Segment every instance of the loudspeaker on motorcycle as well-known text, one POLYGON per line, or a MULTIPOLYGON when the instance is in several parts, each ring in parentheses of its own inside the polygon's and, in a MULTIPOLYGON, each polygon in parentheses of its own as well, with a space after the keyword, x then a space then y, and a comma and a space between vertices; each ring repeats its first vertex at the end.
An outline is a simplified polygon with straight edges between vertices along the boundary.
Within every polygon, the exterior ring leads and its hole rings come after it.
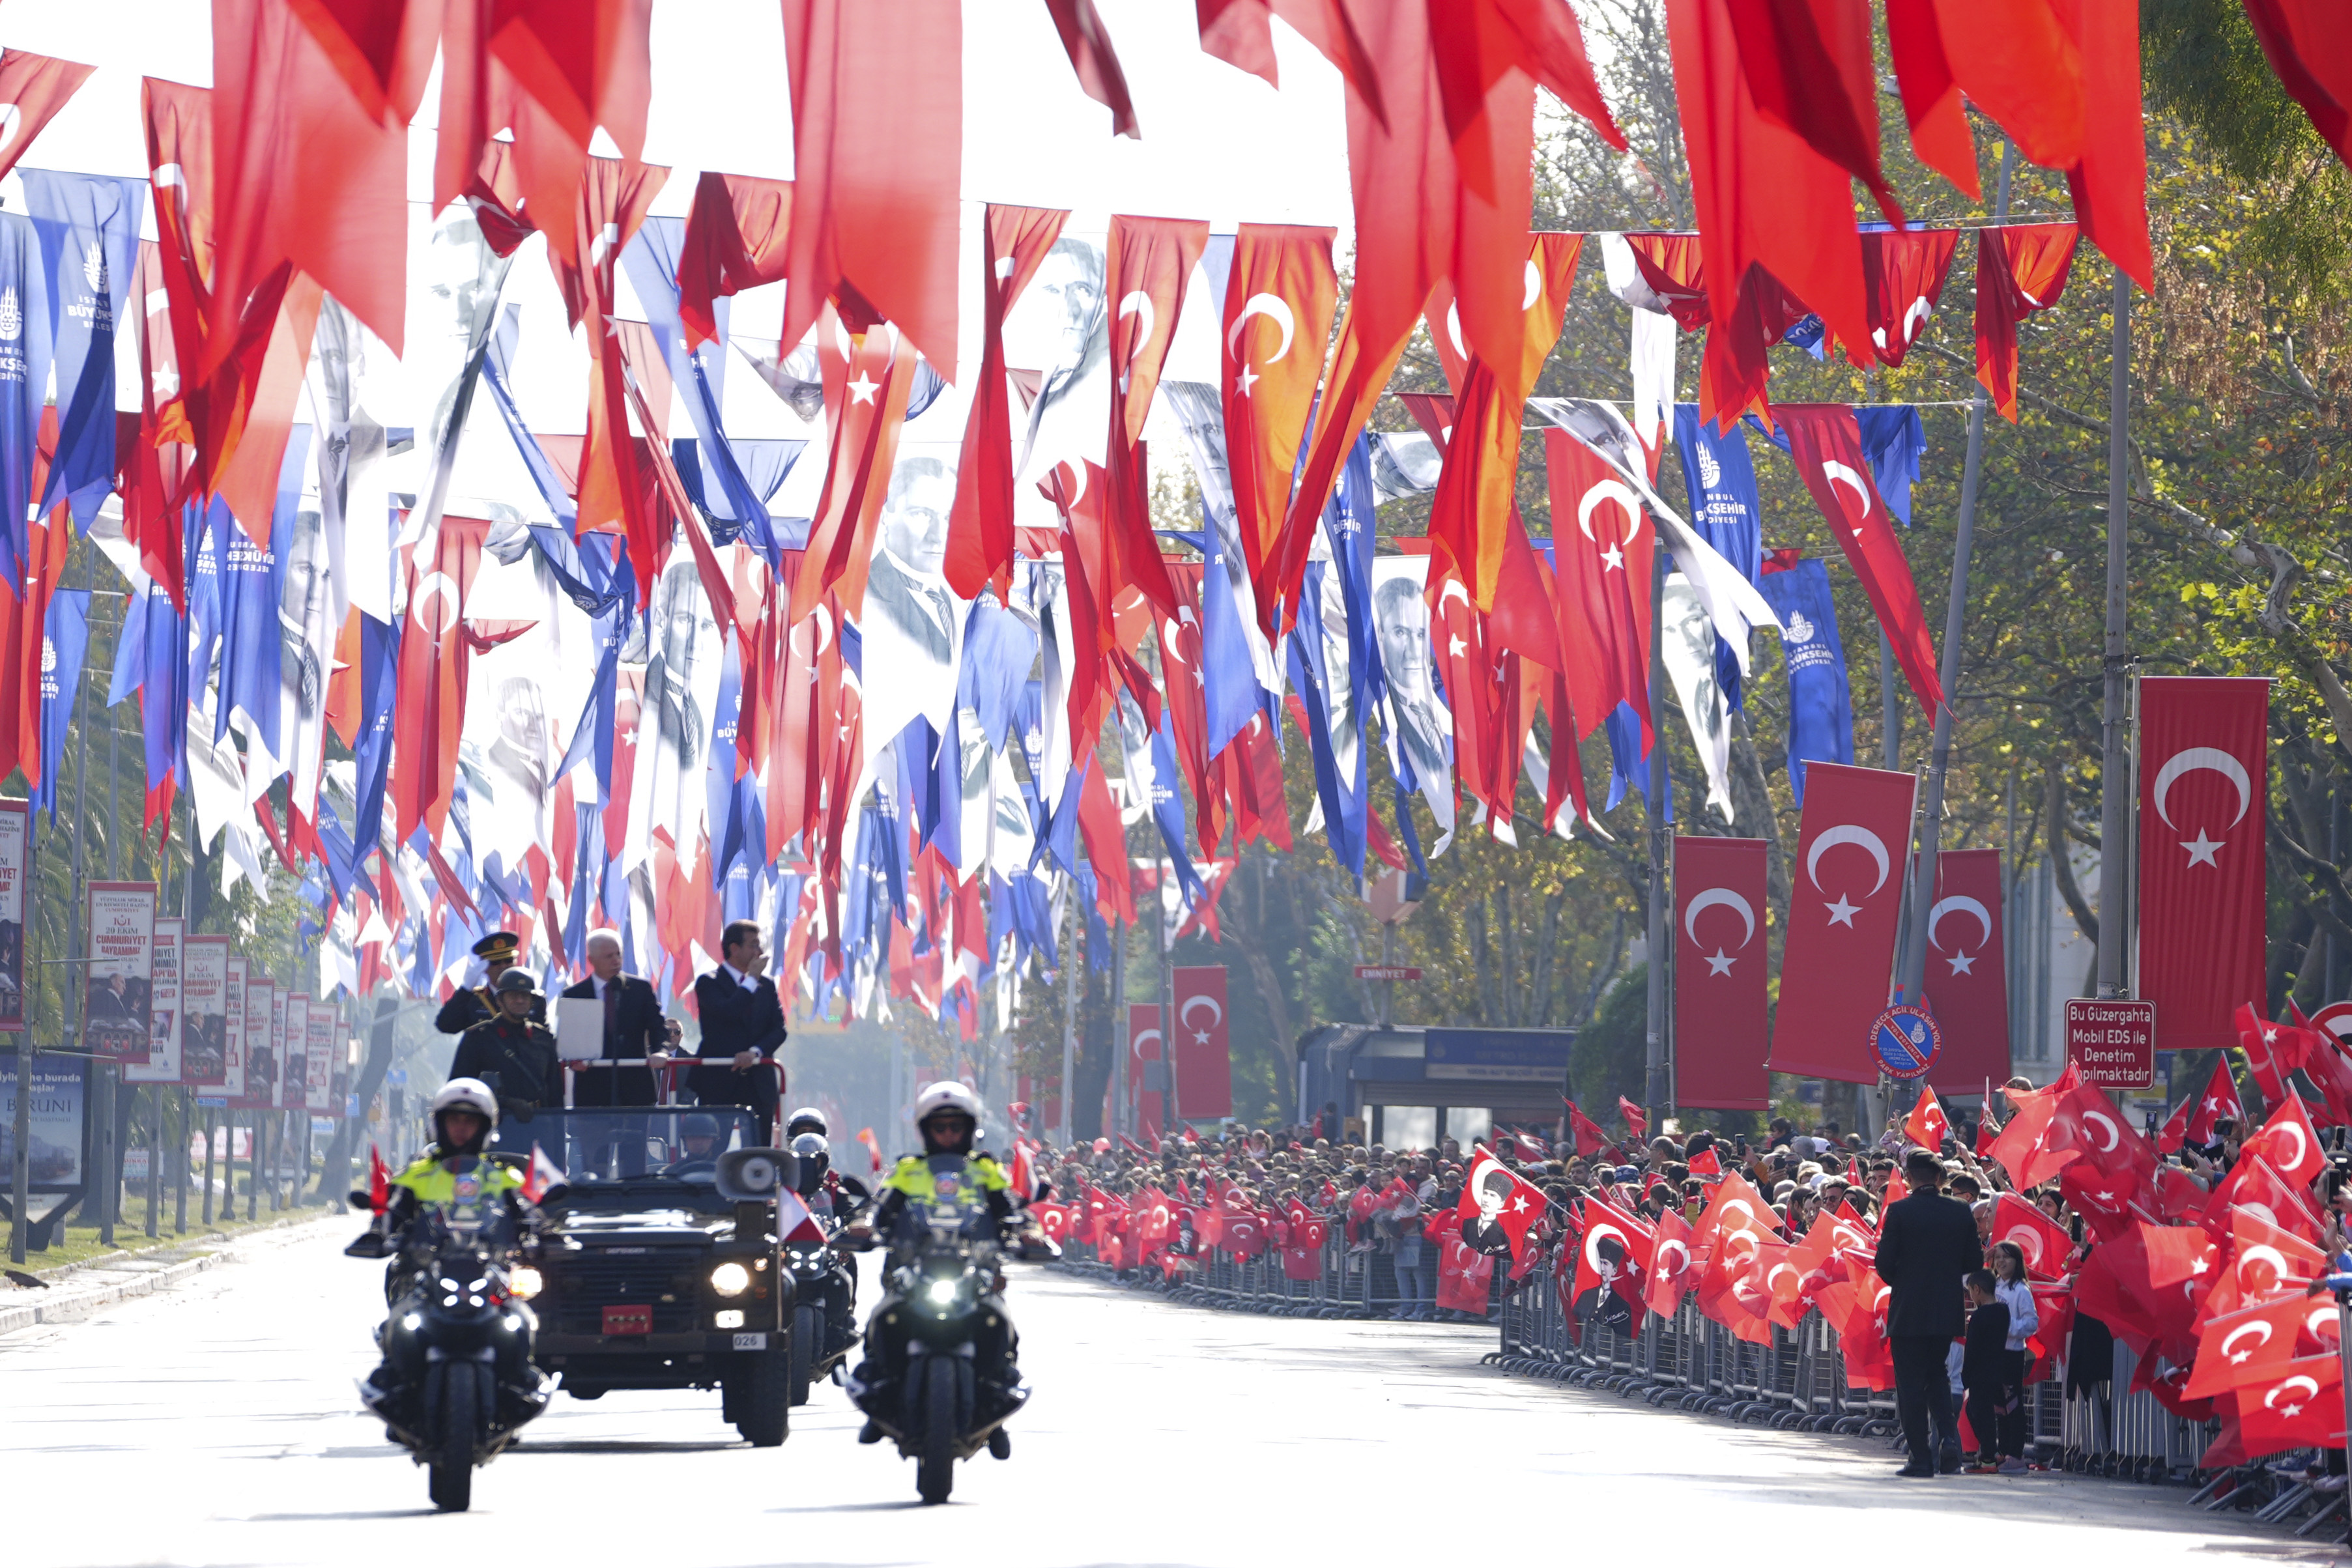
POLYGON ((767 1147, 746 1147, 719 1155, 715 1166, 715 1184, 719 1196, 730 1202, 772 1202, 783 1188, 798 1185, 797 1156, 789 1151, 767 1147))

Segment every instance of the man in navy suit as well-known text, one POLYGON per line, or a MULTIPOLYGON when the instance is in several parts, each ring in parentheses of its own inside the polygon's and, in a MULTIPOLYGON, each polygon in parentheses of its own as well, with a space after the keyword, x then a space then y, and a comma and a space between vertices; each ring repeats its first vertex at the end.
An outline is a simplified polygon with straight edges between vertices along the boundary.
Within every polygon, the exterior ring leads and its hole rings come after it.
POLYGON ((730 921, 722 934, 722 961, 719 967, 696 978, 695 989, 701 1029, 698 1064, 688 1083, 700 1103, 749 1106, 758 1118, 762 1145, 772 1145, 781 1094, 776 1074, 767 1066, 788 1035, 775 985, 764 973, 768 958, 758 923, 751 920, 730 921))
POLYGON ((1908 1479, 1937 1476, 1939 1452, 1950 1452, 1957 1470, 1958 1443, 1943 1441, 1956 1431, 1947 1363, 1948 1349, 1965 1327, 1963 1281, 1982 1266, 1982 1249, 1971 1208, 1938 1192, 1946 1173, 1936 1154, 1915 1148, 1906 1160, 1904 1176, 1910 1195, 1885 1207, 1874 1267, 1890 1290, 1886 1330, 1895 1373, 1897 1411, 1911 1461, 1896 1474, 1908 1479))

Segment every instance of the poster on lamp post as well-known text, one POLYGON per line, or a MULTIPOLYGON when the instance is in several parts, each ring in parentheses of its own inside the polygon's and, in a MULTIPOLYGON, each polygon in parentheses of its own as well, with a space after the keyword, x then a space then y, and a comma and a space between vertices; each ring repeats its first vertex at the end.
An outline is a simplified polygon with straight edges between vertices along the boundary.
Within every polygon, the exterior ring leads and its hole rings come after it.
POLYGON ((157 914, 157 886, 152 882, 91 882, 88 887, 89 960, 84 1017, 84 1048, 96 1056, 131 1066, 145 1066, 151 1051, 150 1021, 153 950, 157 914))
POLYGON ((122 1078, 129 1082, 174 1084, 184 1082, 184 922, 180 917, 160 917, 154 922, 149 1007, 150 1049, 145 1063, 125 1063, 122 1078))
POLYGON ((226 1082, 228 1061, 227 1040, 229 937, 223 936, 186 936, 182 943, 180 997, 182 1082, 207 1097, 219 1095, 226 1082))
POLYGON ((312 999, 308 1017, 304 1106, 313 1113, 333 1113, 341 1103, 335 1094, 335 1084, 343 1066, 336 1051, 338 1045, 335 1011, 323 1000, 312 999))
POLYGON ((242 1106, 247 1093, 246 998, 248 987, 247 959, 231 955, 224 964, 224 1071, 219 1093, 230 1105, 242 1106))
POLYGON ((281 1053, 282 1074, 278 1106, 282 1109, 300 1109, 308 1106, 307 1082, 310 997, 306 993, 289 993, 280 1002, 285 1020, 281 1053))

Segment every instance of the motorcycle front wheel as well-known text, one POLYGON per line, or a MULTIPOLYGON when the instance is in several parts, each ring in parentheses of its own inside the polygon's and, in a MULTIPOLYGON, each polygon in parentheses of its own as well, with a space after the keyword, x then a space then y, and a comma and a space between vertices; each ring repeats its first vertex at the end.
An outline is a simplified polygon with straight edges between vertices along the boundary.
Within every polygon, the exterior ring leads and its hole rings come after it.
POLYGON ((944 1503, 952 1490, 956 1440, 960 1430, 959 1361, 951 1355, 930 1355, 921 1359, 923 1379, 919 1396, 922 1424, 918 1459, 918 1490, 921 1501, 927 1505, 944 1503))
POLYGON ((790 1404, 796 1407, 807 1404, 811 1391, 813 1362, 824 1333, 825 1320, 822 1308, 815 1306, 801 1306, 794 1312, 790 1351, 790 1404))
POLYGON ((431 1501, 441 1511, 467 1511, 469 1508, 477 1422, 477 1381, 475 1365, 467 1362, 445 1363, 432 1369, 432 1406, 437 1415, 431 1434, 435 1451, 428 1466, 428 1490, 431 1501))

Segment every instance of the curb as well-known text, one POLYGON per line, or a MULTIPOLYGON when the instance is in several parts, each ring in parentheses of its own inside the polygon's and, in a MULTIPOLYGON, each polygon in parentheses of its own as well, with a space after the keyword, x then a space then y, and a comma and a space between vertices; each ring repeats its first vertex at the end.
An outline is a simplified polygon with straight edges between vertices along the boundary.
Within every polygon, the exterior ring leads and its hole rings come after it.
MULTIPOLYGON (((81 1290, 11 1292, 39 1297, 36 1301, 0 1306, 0 1338, 41 1324, 75 1321, 98 1309, 179 1284, 233 1259, 236 1249, 247 1240, 329 1217, 323 1214, 289 1217, 279 1222, 229 1238, 216 1249, 123 1279, 81 1290)), ((105 1270, 110 1260, 93 1260, 68 1271, 68 1275, 87 1270, 105 1270)), ((140 1254, 124 1252, 121 1257, 136 1258, 140 1254)))

